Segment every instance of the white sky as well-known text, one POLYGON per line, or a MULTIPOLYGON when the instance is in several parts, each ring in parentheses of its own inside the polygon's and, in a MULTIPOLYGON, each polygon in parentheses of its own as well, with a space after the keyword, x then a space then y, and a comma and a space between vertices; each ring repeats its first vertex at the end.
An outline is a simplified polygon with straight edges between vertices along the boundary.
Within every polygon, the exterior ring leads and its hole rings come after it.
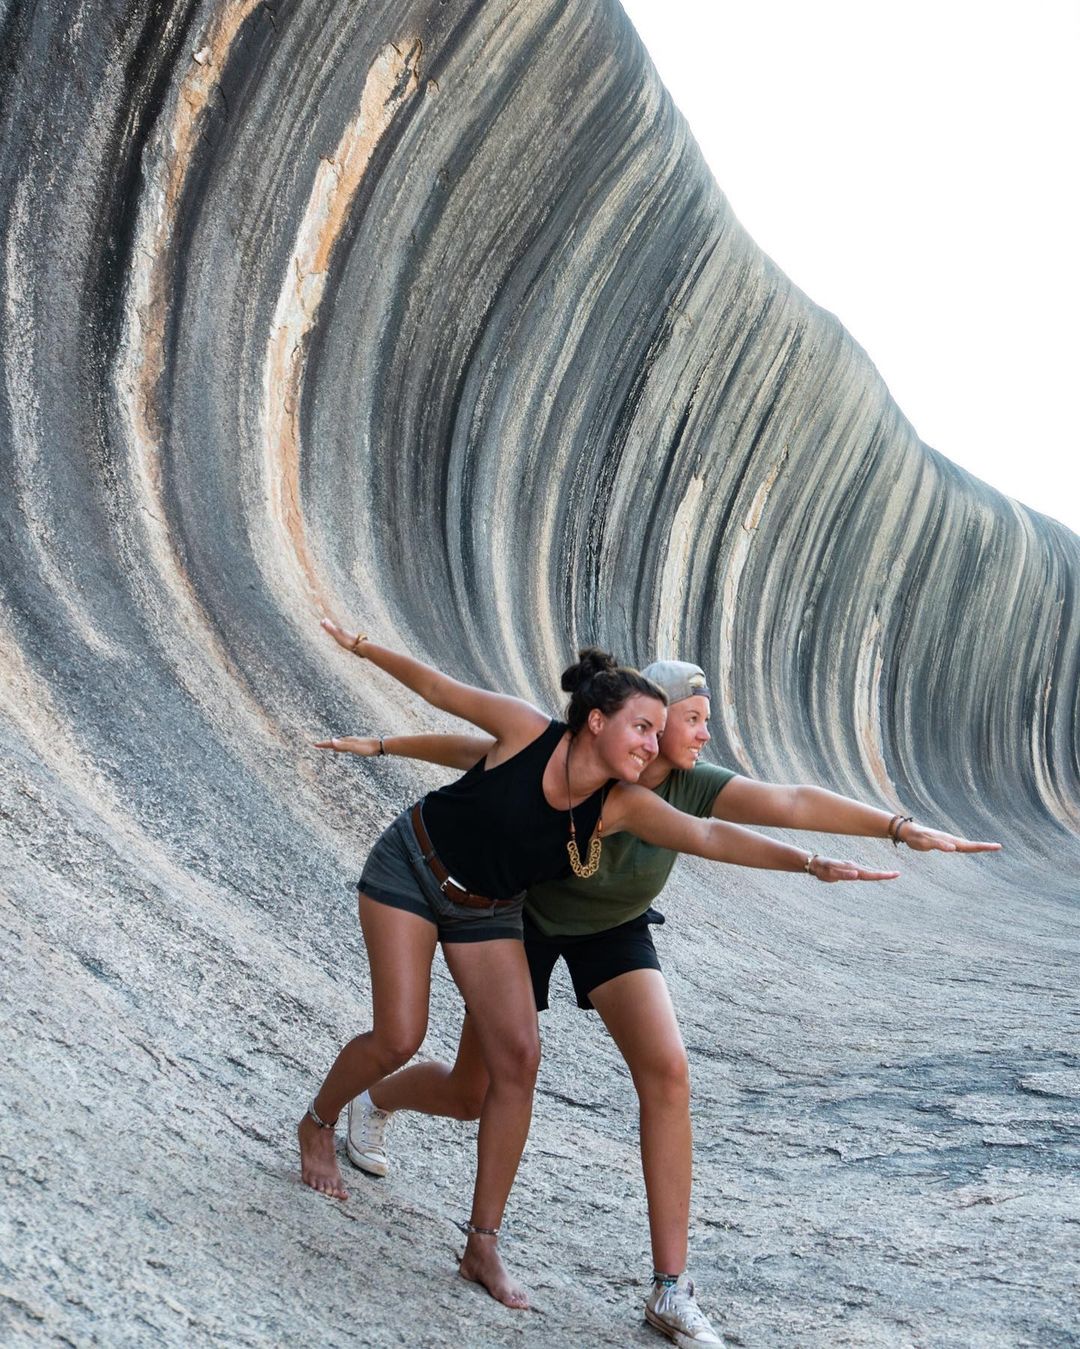
POLYGON ((1080 383, 1080 1, 912 0, 901 6, 856 0, 621 0, 741 223, 787 275, 817 303, 835 313, 877 366, 898 404, 925 442, 1002 491, 1080 531, 1080 416, 1070 405, 1080 383))

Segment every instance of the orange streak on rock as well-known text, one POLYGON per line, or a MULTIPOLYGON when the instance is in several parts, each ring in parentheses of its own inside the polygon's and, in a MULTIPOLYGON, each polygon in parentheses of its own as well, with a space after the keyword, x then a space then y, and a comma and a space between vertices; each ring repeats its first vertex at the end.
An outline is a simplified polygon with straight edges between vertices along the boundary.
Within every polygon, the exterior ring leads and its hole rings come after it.
POLYGON ((265 368, 265 483, 270 519, 285 539, 315 603, 324 612, 331 611, 306 539, 300 485, 301 440, 299 414, 306 368, 307 339, 315 325, 325 290, 332 253, 348 221, 352 203, 377 145, 399 109, 418 88, 421 45, 417 40, 405 52, 388 43, 368 71, 356 117, 348 124, 332 157, 321 160, 276 308, 265 368))
POLYGON ((164 368, 163 338, 171 295, 172 263, 169 245, 192 156, 200 135, 205 112, 218 85, 218 73, 241 26, 262 0, 240 0, 222 7, 192 57, 190 66, 179 88, 173 122, 157 147, 162 169, 149 181, 144 209, 149 213, 140 232, 136 258, 148 260, 134 271, 132 305, 140 329, 137 381, 131 389, 130 405, 145 487, 156 497, 160 492, 160 420, 157 404, 157 385, 164 368))
POLYGON ((742 769, 747 772, 753 771, 750 756, 739 732, 736 714, 736 693, 734 685, 734 630, 739 598, 738 594, 741 578, 770 493, 787 455, 786 447, 780 457, 770 468, 764 480, 760 484, 736 534, 722 590, 721 629, 719 645, 719 695, 717 711, 725 728, 732 749, 742 769))
POLYGON ((880 703, 880 687, 884 664, 880 640, 883 629, 880 620, 875 616, 861 643, 854 687, 858 701, 854 709, 856 739, 863 767, 876 784, 884 800, 898 810, 902 807, 888 772, 884 756, 880 703))
MULTIPOLYGON (((241 0, 221 7, 195 51, 174 99, 172 118, 147 149, 146 177, 132 257, 133 263, 127 302, 128 314, 117 378, 119 402, 126 415, 132 490, 136 499, 142 539, 125 541, 134 554, 153 562, 153 571, 170 594, 168 632, 162 635, 162 646, 173 647, 178 634, 186 638, 184 658, 173 657, 180 680, 202 702, 209 688, 220 681, 221 692, 233 705, 239 697, 254 720, 274 739, 281 734, 233 677, 229 656, 205 616, 171 536, 167 511, 162 499, 161 460, 163 432, 158 386, 165 365, 164 338, 173 285, 174 259, 172 245, 185 184, 207 112, 231 46, 245 21, 262 0, 241 0)), ((132 584, 141 591, 152 623, 159 610, 142 567, 132 569, 132 584)))

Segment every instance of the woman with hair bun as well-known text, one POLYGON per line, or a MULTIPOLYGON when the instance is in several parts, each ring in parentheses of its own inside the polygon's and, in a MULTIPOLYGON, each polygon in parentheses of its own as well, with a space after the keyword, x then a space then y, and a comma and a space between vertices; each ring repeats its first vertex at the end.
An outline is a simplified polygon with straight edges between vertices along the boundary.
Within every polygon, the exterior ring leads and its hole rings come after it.
POLYGON ((476 1184, 460 1272, 509 1307, 527 1308, 527 1296, 510 1278, 495 1247, 499 1227, 528 1131, 539 1050, 535 999, 522 943, 524 890, 572 873, 587 882, 598 870, 606 836, 622 830, 661 847, 731 863, 793 872, 829 869, 830 879, 886 880, 898 874, 823 859, 720 820, 686 815, 634 783, 656 758, 667 715, 667 696, 659 686, 595 648, 585 650, 561 678, 569 699, 565 722, 551 719, 525 700, 476 688, 324 620, 323 627, 342 648, 379 667, 431 704, 488 732, 484 755, 456 782, 432 792, 400 815, 375 843, 359 881, 360 919, 370 964, 374 1026, 345 1044, 298 1126, 303 1182, 331 1198, 347 1198, 336 1157, 334 1127, 344 1106, 412 1058, 426 1034, 432 960, 437 941, 464 998, 488 1084, 479 1118, 476 1184))

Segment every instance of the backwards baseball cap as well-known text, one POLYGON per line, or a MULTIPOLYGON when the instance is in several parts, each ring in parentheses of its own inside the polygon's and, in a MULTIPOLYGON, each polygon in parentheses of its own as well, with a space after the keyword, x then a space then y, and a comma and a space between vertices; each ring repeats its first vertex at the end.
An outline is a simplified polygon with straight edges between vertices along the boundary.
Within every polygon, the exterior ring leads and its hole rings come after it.
POLYGON ((704 672, 699 666, 686 662, 674 660, 662 660, 651 663, 640 673, 658 685, 668 694, 669 705, 697 695, 711 697, 704 672))

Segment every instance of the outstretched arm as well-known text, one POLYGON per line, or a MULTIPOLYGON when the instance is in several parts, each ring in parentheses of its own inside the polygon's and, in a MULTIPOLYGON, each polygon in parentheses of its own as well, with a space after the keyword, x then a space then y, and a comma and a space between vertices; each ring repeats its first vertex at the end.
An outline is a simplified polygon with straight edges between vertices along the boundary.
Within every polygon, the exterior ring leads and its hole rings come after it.
POLYGON ((605 829, 611 832, 624 829, 651 844, 713 860, 755 868, 792 872, 807 871, 821 881, 860 880, 888 880, 899 876, 898 872, 866 869, 852 862, 825 858, 771 839, 745 828, 714 818, 702 819, 676 810, 647 789, 621 784, 613 788, 604 809, 605 829))
POLYGON ((361 757, 394 756, 442 765, 452 769, 467 770, 484 758, 496 742, 489 736, 447 735, 428 734, 413 736, 357 737, 335 737, 315 743, 315 747, 339 753, 351 753, 361 757))
POLYGON ((466 720, 488 732, 499 742, 515 750, 539 735, 549 725, 549 718, 528 702, 508 695, 491 692, 461 682, 408 656, 371 643, 364 635, 350 632, 328 619, 322 619, 322 627, 344 649, 376 665, 433 706, 466 720))
MULTIPOLYGON (((837 834, 887 838, 894 814, 815 786, 772 784, 738 776, 728 782, 713 801, 712 815, 734 823, 800 829, 837 834)), ((910 848, 921 851, 974 852, 1000 850, 1000 843, 971 841, 912 821, 898 825, 899 840, 910 848)))

